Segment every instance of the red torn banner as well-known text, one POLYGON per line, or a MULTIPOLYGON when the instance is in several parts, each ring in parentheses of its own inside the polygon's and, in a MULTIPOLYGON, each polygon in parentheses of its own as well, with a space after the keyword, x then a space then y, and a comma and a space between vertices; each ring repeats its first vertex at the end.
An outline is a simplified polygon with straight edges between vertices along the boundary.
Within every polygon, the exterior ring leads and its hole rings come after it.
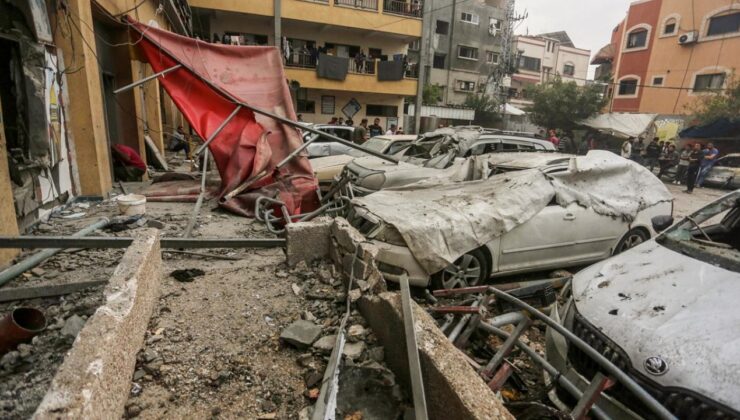
MULTIPOLYGON (((155 73, 172 68, 179 64, 183 66, 160 77, 159 81, 197 134, 207 140, 235 110, 240 102, 294 121, 296 117, 278 49, 274 47, 234 46, 208 43, 145 25, 128 18, 133 38, 144 60, 149 63, 155 73)), ((254 201, 258 196, 266 195, 283 201, 291 215, 315 210, 318 206, 317 185, 307 157, 297 156, 276 172, 276 165, 291 152, 300 147, 303 141, 298 130, 269 117, 258 114, 242 107, 208 146, 222 180, 219 196, 220 205, 233 212, 246 216, 253 216, 254 201), (248 189, 228 200, 224 197, 248 180, 256 180, 248 189)))

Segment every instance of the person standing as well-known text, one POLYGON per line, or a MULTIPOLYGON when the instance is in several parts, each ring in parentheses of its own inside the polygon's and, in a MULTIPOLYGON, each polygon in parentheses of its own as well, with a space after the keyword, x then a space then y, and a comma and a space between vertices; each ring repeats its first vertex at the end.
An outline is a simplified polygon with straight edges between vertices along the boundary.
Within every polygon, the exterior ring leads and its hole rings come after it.
POLYGON ((662 153, 658 160, 659 168, 658 178, 660 179, 667 171, 678 163, 679 157, 678 153, 675 149, 675 145, 670 144, 664 153, 662 153))
POLYGON ((383 129, 380 125, 380 120, 379 118, 375 118, 373 124, 369 126, 369 136, 370 138, 384 134, 383 133, 383 129))
POLYGON ((368 120, 365 118, 363 118, 359 126, 355 128, 352 134, 352 141, 357 144, 363 144, 367 139, 367 126, 368 120))
POLYGON ((549 131, 549 135, 548 140, 549 141, 557 148, 558 148, 560 141, 556 134, 556 132, 554 129, 550 129, 549 131))
POLYGON ((344 119, 343 117, 339 117, 336 123, 336 125, 344 125, 344 119))
POLYGON ((654 168, 658 163, 661 153, 661 147, 658 141, 658 137, 655 137, 648 145, 645 150, 645 161, 644 166, 650 169, 651 172, 653 172, 654 168))
POLYGON ((687 170, 687 189, 683 192, 691 194, 693 191, 697 178, 700 168, 701 163, 703 156, 701 147, 701 143, 695 143, 693 147, 692 151, 689 157, 689 164, 687 170))
POLYGON ((350 118, 348 118, 345 122, 346 126, 352 127, 354 124, 353 120, 350 118))
POLYGON ((297 122, 304 122, 302 114, 297 114, 297 122))
POLYGON ((170 150, 175 152, 175 156, 180 150, 184 150, 186 159, 190 159, 190 146, 185 133, 182 125, 179 125, 175 131, 172 135, 173 140, 170 145, 170 150))
POLYGON ((642 138, 638 138, 636 142, 633 144, 632 149, 631 159, 636 162, 640 164, 642 164, 642 160, 644 149, 644 143, 642 138))
POLYGON ((621 147, 621 156, 626 159, 630 159, 632 154, 632 144, 633 140, 635 139, 631 137, 626 140, 623 143, 621 147))
POLYGON ((396 133, 396 126, 395 124, 391 124, 390 128, 386 131, 385 135, 395 135, 396 133))
POLYGON ((700 167, 700 171, 697 178, 697 186, 702 187, 705 179, 708 173, 712 168, 716 162, 719 152, 712 143, 708 143, 706 148, 703 152, 703 157, 701 161, 700 167))
POLYGON ((686 144, 680 154, 677 168, 673 183, 678 184, 684 183, 687 171, 689 164, 689 160, 692 150, 690 146, 686 144))

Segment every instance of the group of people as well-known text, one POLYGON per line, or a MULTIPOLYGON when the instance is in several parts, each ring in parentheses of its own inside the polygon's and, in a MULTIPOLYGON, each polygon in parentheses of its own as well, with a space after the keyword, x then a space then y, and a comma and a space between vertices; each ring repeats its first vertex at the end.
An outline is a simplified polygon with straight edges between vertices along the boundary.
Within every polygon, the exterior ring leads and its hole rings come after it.
POLYGON ((391 124, 388 130, 384 130, 380 123, 380 118, 375 118, 372 125, 368 126, 368 118, 363 118, 360 123, 361 124, 354 129, 352 136, 352 141, 357 144, 362 144, 370 138, 382 135, 395 135, 404 134, 402 127, 397 127, 396 124, 391 124))
POLYGON ((660 178, 667 173, 670 168, 676 167, 676 173, 672 182, 676 184, 686 184, 687 188, 684 192, 692 193, 695 187, 701 187, 707 175, 720 155, 712 143, 708 143, 704 146, 700 143, 686 144, 680 152, 676 150, 675 144, 660 140, 656 136, 648 145, 644 145, 644 140, 631 138, 625 141, 621 147, 621 156, 639 163, 653 171, 655 167, 659 167, 658 177, 660 178))

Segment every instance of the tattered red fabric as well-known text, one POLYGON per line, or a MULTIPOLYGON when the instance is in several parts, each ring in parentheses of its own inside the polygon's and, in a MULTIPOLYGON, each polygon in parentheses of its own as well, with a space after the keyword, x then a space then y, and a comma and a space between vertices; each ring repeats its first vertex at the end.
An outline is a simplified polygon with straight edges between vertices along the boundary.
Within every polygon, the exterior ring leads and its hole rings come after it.
MULTIPOLYGON (((197 134, 204 139, 208 139, 238 106, 218 89, 226 92, 238 101, 292 120, 296 119, 279 52, 275 47, 235 46, 208 43, 151 27, 129 19, 133 39, 137 40, 139 50, 156 73, 180 64, 184 66, 159 78, 160 82, 197 134)), ((313 210, 318 207, 317 184, 307 158, 298 155, 279 171, 275 170, 277 163, 302 144, 300 133, 295 129, 270 118, 242 108, 209 145, 221 178, 220 205, 240 215, 253 216, 254 197, 265 194, 283 201, 291 215, 313 210), (268 174, 254 183, 244 193, 224 201, 224 196, 263 171, 268 174)))

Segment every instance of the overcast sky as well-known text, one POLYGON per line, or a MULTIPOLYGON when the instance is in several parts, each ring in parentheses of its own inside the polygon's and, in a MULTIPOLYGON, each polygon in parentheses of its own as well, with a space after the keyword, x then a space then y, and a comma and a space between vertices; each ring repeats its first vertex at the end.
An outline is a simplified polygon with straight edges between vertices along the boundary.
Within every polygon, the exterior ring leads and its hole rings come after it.
MULTIPOLYGON (((591 50, 592 56, 602 47, 610 41, 611 31, 621 19, 625 17, 628 5, 634 0, 516 0, 516 9, 518 14, 522 15, 526 11, 528 15, 526 19, 518 23, 516 34, 528 34, 532 35, 563 30, 567 32, 577 47, 591 50)), ((590 70, 589 77, 593 76, 593 69, 590 70)))

